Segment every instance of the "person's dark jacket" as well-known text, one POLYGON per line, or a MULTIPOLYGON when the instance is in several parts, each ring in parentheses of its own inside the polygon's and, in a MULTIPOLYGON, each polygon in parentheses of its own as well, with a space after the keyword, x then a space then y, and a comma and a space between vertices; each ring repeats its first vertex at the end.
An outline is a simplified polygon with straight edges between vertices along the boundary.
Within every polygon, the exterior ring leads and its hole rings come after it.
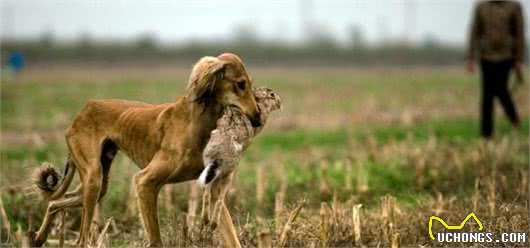
POLYGON ((525 47, 524 34, 524 24, 522 8, 520 3, 515 1, 484 1, 477 4, 472 21, 467 59, 473 60, 477 58, 489 61, 499 61, 511 59, 521 62, 524 58, 525 47))

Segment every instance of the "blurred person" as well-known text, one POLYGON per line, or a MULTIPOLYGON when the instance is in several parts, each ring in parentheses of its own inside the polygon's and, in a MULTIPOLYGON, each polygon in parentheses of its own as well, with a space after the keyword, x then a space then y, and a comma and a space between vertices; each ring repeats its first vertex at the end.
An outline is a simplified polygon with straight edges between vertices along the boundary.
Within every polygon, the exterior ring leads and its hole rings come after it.
POLYGON ((9 54, 8 60, 8 64, 11 71, 16 75, 17 75, 21 72, 24 67, 25 63, 25 59, 23 54, 20 52, 16 51, 9 54))
POLYGON ((470 31, 469 46, 466 58, 466 67, 469 72, 473 74, 475 61, 479 60, 481 71, 482 90, 481 103, 481 136, 485 138, 490 138, 493 134, 493 99, 497 97, 512 125, 518 129, 520 126, 520 119, 508 88, 508 80, 510 72, 513 67, 517 74, 521 75, 523 68, 522 62, 524 57, 524 24, 522 7, 520 3, 516 1, 503 1, 494 0, 490 1, 481 1, 476 5, 470 31))

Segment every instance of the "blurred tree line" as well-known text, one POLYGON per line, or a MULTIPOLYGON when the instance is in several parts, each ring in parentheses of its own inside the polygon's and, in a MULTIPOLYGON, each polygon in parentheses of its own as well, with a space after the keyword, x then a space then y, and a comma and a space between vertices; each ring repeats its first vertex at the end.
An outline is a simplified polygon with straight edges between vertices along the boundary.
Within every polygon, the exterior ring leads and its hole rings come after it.
POLYGON ((403 42, 384 42, 375 46, 366 43, 361 30, 358 26, 352 26, 349 31, 347 43, 339 42, 329 33, 324 29, 316 29, 301 42, 295 43, 286 42, 281 39, 273 40, 265 40, 260 38, 251 27, 242 26, 237 28, 233 36, 229 39, 220 41, 194 40, 172 44, 163 44, 157 40, 156 36, 149 33, 138 36, 136 40, 126 41, 111 41, 95 40, 87 33, 82 33, 77 40, 68 42, 55 40, 52 32, 44 32, 38 39, 14 40, 5 40, 1 42, 2 61, 11 51, 21 51, 27 59, 28 64, 53 63, 164 63, 181 63, 186 65, 205 55, 214 55, 228 51, 234 52, 241 55, 247 63, 259 65, 316 65, 334 66, 351 65, 367 66, 378 65, 442 65, 461 64, 464 56, 464 47, 444 45, 432 37, 425 39, 422 43, 413 45, 403 42))

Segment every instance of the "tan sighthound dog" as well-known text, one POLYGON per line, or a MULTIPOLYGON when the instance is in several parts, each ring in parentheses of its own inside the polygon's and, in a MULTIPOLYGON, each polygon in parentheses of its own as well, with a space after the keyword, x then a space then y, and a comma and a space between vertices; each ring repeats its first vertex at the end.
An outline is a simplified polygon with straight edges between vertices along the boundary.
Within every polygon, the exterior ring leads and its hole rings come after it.
POLYGON ((202 156, 203 150, 210 137, 210 132, 216 128, 216 121, 221 117, 223 109, 228 106, 238 106, 251 121, 253 126, 261 126, 260 114, 252 92, 252 81, 239 57, 233 54, 226 53, 216 57, 204 57, 193 67, 184 97, 179 98, 176 102, 158 105, 122 100, 96 100, 88 102, 75 119, 66 132, 66 139, 69 151, 64 177, 61 182, 54 171, 46 168, 39 171, 37 186, 46 192, 50 201, 43 223, 33 239, 33 246, 40 246, 45 242, 54 218, 59 211, 72 207, 82 207, 82 221, 78 245, 86 246, 91 223, 96 205, 107 191, 110 166, 117 151, 122 151, 142 169, 134 176, 143 224, 151 246, 162 246, 157 215, 157 195, 164 184, 181 182, 196 179, 204 168, 202 156), (82 183, 78 189, 65 194, 77 169, 82 183))

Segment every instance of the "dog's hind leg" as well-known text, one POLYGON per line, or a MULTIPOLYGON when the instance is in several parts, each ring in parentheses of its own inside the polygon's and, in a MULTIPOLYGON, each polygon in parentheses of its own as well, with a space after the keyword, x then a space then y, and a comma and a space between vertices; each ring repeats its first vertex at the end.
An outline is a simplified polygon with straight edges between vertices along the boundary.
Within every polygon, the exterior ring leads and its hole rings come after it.
POLYGON ((46 240, 49 233, 51 229, 52 223, 57 214, 58 213, 69 208, 80 207, 82 202, 81 193, 82 192, 78 192, 77 195, 64 199, 52 201, 49 202, 43 222, 33 241, 32 246, 38 247, 42 245, 46 240))
POLYGON ((100 160, 102 171, 101 187, 98 198, 94 214, 93 221, 99 225, 103 225, 102 208, 102 202, 108 188, 109 176, 110 168, 114 158, 118 150, 118 149, 114 142, 109 139, 104 139, 101 150, 100 160))
POLYGON ((86 133, 76 133, 67 137, 67 142, 71 152, 72 159, 73 159, 78 170, 82 185, 82 218, 80 230, 80 235, 76 245, 82 247, 86 247, 87 245, 90 228, 102 186, 103 169, 100 162, 101 146, 103 139, 98 139, 86 133))
POLYGON ((78 246, 82 247, 86 247, 88 240, 88 236, 94 215, 95 210, 98 200, 101 188, 102 182, 102 174, 101 169, 99 166, 99 161, 95 160, 91 162, 92 166, 88 168, 87 172, 82 180, 84 181, 83 190, 82 203, 83 207, 82 216, 82 222, 80 232, 80 236, 78 242, 78 246))
POLYGON ((81 194, 82 188, 82 184, 78 185, 76 189, 73 190, 65 193, 63 197, 64 198, 68 198, 76 196, 81 194))

